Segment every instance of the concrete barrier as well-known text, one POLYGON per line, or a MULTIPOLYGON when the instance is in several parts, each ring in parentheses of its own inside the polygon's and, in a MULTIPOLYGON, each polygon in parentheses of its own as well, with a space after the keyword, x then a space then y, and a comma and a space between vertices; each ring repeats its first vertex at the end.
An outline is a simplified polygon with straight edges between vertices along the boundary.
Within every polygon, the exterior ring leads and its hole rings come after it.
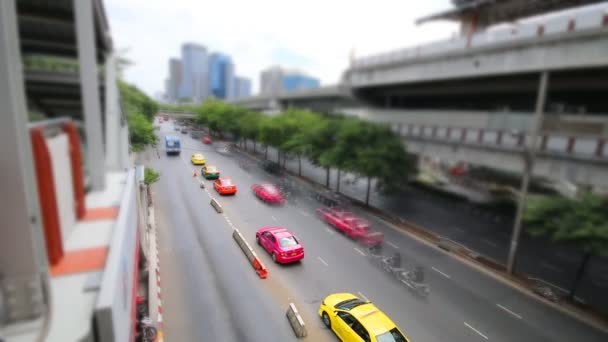
POLYGON ((294 303, 290 303, 286 313, 287 319, 288 317, 289 322, 293 329, 296 337, 301 338, 307 336, 307 332, 305 324, 296 307, 294 303))
POLYGON ((437 246, 440 248, 450 252, 455 251, 457 251, 461 249, 461 245, 449 239, 448 239, 443 238, 438 241, 437 246))
POLYGON ((217 213, 223 213, 223 209, 221 205, 216 199, 212 198, 210 202, 211 206, 215 209, 217 213))
POLYGON ((200 188, 203 189, 205 188, 205 185, 203 181, 201 181, 200 184, 200 188))
POLYGON ((268 272, 266 268, 252 248, 247 242, 238 229, 234 229, 232 236, 252 265, 254 269, 260 278, 266 279, 268 275, 268 272))

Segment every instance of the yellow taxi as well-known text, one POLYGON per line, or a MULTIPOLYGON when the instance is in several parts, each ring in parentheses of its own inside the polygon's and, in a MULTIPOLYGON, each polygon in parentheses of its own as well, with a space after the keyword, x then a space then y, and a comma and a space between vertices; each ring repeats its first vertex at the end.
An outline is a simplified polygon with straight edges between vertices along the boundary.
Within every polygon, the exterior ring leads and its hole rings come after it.
POLYGON ((203 155, 199 153, 193 153, 191 156, 191 160, 192 164, 197 165, 204 165, 206 162, 204 155, 203 155))
POLYGON ((327 296, 322 302, 319 309, 319 314, 324 324, 336 334, 342 342, 409 342, 409 340, 399 329, 394 322, 371 302, 363 300, 352 294, 348 293, 337 293, 327 296))

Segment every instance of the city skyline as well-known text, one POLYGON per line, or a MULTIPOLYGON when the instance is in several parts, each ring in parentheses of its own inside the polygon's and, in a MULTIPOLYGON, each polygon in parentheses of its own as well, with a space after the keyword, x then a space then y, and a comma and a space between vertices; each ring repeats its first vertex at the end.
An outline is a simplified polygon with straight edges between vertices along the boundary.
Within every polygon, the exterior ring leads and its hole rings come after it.
POLYGON ((192 42, 186 42, 181 45, 181 53, 179 58, 173 57, 169 58, 167 77, 164 82, 163 100, 169 103, 178 103, 182 102, 195 103, 200 103, 211 97, 228 100, 234 99, 241 96, 249 96, 251 92, 251 80, 236 74, 236 66, 231 56, 223 52, 211 51, 203 44, 192 42))
POLYGON ((183 41, 204 42, 208 47, 231 55, 238 65, 239 74, 252 80, 253 93, 259 90, 259 73, 262 69, 275 64, 303 70, 319 78, 322 84, 335 84, 347 66, 351 49, 359 56, 446 38, 458 30, 456 23, 442 22, 419 26, 415 26, 414 19, 451 7, 451 0, 431 0, 412 6, 396 0, 382 0, 381 4, 362 1, 355 4, 348 4, 348 15, 344 15, 345 2, 324 3, 315 0, 306 4, 287 4, 274 0, 265 1, 264 4, 242 1, 227 3, 218 2, 206 3, 188 0, 172 3, 156 0, 146 1, 143 7, 139 1, 107 0, 105 3, 116 48, 129 49, 125 57, 135 62, 124 73, 125 80, 136 85, 150 95, 163 89, 163 80, 167 77, 166 64, 170 57, 174 57, 183 41), (293 13, 298 13, 297 18, 314 18, 314 24, 296 24, 293 13), (212 15, 206 16, 202 13, 230 13, 230 21, 223 16, 212 15))

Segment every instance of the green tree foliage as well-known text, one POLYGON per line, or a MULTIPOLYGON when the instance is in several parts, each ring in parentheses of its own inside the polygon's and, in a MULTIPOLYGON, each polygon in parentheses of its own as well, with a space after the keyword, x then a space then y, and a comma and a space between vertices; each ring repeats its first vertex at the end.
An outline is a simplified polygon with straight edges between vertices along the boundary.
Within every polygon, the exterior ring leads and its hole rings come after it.
POLYGON ((155 145, 157 142, 157 137, 155 134, 153 125, 150 123, 144 115, 136 112, 132 112, 127 114, 127 121, 129 129, 129 136, 131 144, 133 151, 141 151, 145 146, 150 145, 155 145))
POLYGON ((134 151, 140 151, 147 145, 154 145, 158 141, 152 123, 154 116, 158 110, 158 105, 144 93, 136 87, 119 80, 118 85, 123 106, 123 110, 125 110, 129 129, 129 134, 131 145, 134 151))
POLYGON ((279 152, 277 163, 285 162, 286 154, 297 156, 301 170, 301 158, 305 157, 315 165, 324 167, 326 171, 326 186, 329 186, 329 169, 335 168, 357 174, 368 178, 368 189, 365 202, 369 202, 369 190, 372 178, 376 178, 380 187, 390 188, 402 184, 415 169, 415 159, 406 152, 400 139, 388 127, 353 118, 346 118, 338 116, 327 116, 306 110, 290 109, 278 115, 270 117, 260 113, 247 111, 221 101, 208 99, 203 105, 190 109, 196 113, 196 123, 207 125, 211 131, 232 133, 237 140, 241 137, 260 141, 263 145, 276 147, 279 152))
POLYGON ((561 242, 570 244, 582 251, 584 255, 570 291, 570 296, 573 297, 584 274, 589 260, 593 256, 608 255, 608 197, 587 194, 578 199, 571 199, 559 196, 545 196, 531 197, 528 201, 523 220, 528 233, 534 236, 544 236, 556 242, 561 242))
POLYGON ((123 108, 128 113, 139 113, 145 116, 151 122, 158 111, 159 107, 157 103, 136 87, 125 82, 119 80, 118 83, 120 93, 123 104, 123 108))
POLYGON ((149 185, 156 182, 160 179, 160 173, 156 172, 153 168, 145 167, 144 172, 144 184, 149 185))

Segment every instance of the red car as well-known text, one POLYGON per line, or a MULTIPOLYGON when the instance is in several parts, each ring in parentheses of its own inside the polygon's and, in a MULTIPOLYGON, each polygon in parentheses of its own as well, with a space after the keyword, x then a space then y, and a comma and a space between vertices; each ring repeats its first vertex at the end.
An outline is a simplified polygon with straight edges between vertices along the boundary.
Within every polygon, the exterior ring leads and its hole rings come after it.
POLYGON ((257 197, 261 199, 265 202, 271 204, 283 204, 285 201, 284 196, 276 186, 272 184, 254 184, 251 188, 254 193, 257 197))
POLYGON ((347 235, 352 238, 360 238, 368 234, 370 223, 366 220, 360 218, 353 213, 338 209, 326 208, 318 208, 317 212, 320 218, 347 235))
POLYGON ((235 183, 229 178, 218 178, 213 184, 215 190, 221 195, 232 195, 236 194, 237 190, 237 187, 235 183))
POLYGON ((296 262, 302 260, 304 257, 304 251, 303 247, 295 236, 285 228, 277 227, 268 227, 259 229, 256 233, 256 242, 260 245, 269 253, 270 253, 274 262, 282 264, 296 262))
POLYGON ((212 144, 212 139, 209 137, 205 136, 202 140, 203 143, 206 144, 212 144))

